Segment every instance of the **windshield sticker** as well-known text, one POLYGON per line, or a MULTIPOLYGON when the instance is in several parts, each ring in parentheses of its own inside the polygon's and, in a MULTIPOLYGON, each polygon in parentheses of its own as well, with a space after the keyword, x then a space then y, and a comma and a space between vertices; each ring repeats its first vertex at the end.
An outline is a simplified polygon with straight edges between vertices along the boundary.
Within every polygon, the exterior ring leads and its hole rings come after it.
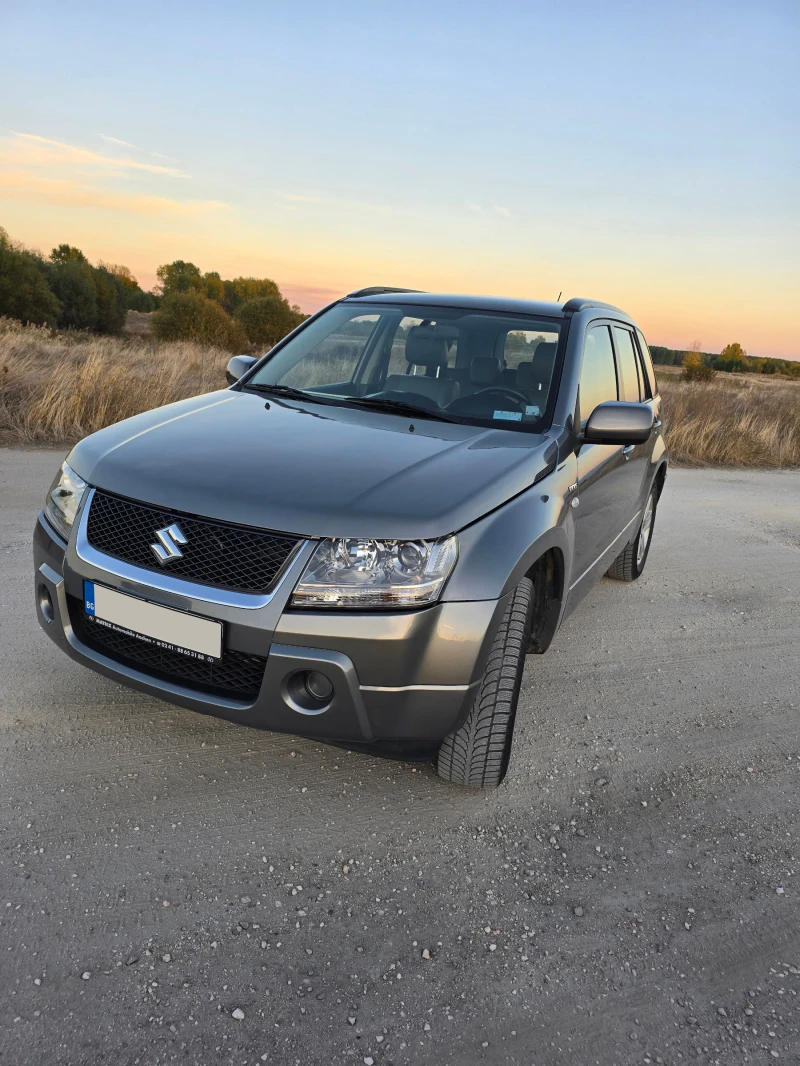
POLYGON ((540 410, 538 406, 534 405, 527 405, 524 413, 528 416, 539 416, 540 410))
POLYGON ((492 417, 496 420, 522 421, 522 412, 514 412, 498 410, 495 410, 492 417))

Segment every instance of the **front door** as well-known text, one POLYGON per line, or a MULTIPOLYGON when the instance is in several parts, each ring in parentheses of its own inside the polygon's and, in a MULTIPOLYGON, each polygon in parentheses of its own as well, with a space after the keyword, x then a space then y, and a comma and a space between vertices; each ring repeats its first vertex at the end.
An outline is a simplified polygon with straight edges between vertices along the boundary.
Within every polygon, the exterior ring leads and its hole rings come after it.
MULTIPOLYGON (((624 542, 620 534, 635 518, 644 471, 642 462, 632 460, 635 450, 617 445, 583 444, 577 457, 578 477, 577 504, 574 509, 575 533, 574 560, 570 583, 573 587, 592 567, 619 537, 620 551, 624 542)), ((582 432, 591 413, 600 403, 625 398, 623 379, 615 360, 610 327, 606 325, 591 326, 586 335, 580 381, 579 402, 580 426, 582 432)))

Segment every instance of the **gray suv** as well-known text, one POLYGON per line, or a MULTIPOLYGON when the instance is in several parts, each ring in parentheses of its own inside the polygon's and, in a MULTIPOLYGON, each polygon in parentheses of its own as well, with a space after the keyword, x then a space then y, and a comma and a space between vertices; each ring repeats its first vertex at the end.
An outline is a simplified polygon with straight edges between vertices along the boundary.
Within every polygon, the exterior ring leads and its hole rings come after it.
POLYGON ((560 623, 602 575, 634 581, 645 567, 667 463, 656 380, 644 336, 629 316, 613 306, 581 298, 559 304, 373 288, 353 293, 307 320, 261 359, 237 356, 227 366, 230 388, 152 410, 93 434, 74 447, 52 484, 33 536, 37 613, 43 629, 69 656, 102 674, 182 706, 242 723, 396 757, 435 757, 440 776, 467 786, 496 787, 506 774, 525 655, 546 651, 560 623))

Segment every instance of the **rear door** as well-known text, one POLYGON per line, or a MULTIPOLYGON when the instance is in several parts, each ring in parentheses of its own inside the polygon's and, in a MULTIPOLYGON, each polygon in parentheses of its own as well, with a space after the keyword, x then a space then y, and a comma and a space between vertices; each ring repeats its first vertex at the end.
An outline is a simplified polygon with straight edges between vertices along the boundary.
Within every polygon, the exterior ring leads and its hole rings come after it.
MULTIPOLYGON (((613 324, 611 330, 614 344, 621 399, 631 402, 638 402, 649 399, 649 386, 632 330, 621 324, 613 324)), ((641 503, 641 496, 644 481, 648 474, 656 435, 652 434, 648 441, 634 446, 623 447, 623 455, 628 466, 627 472, 631 479, 631 484, 635 486, 635 493, 631 500, 629 519, 634 515, 641 503)))
MULTIPOLYGON (((574 557, 570 586, 577 584, 606 551, 630 522, 636 510, 642 473, 638 463, 631 465, 631 452, 620 445, 583 444, 577 456, 578 490, 573 500, 575 528, 574 557)), ((623 378, 617 366, 612 340, 611 323, 591 324, 586 333, 578 398, 581 432, 595 406, 609 400, 625 399, 623 378)))

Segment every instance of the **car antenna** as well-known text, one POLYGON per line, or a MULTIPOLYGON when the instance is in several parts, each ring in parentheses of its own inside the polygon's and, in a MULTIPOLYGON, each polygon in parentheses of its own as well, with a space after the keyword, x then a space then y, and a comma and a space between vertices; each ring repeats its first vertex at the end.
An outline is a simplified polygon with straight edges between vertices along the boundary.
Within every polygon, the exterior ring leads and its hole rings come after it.
POLYGON ((556 302, 560 302, 562 294, 563 291, 560 291, 558 295, 557 300, 556 302))

